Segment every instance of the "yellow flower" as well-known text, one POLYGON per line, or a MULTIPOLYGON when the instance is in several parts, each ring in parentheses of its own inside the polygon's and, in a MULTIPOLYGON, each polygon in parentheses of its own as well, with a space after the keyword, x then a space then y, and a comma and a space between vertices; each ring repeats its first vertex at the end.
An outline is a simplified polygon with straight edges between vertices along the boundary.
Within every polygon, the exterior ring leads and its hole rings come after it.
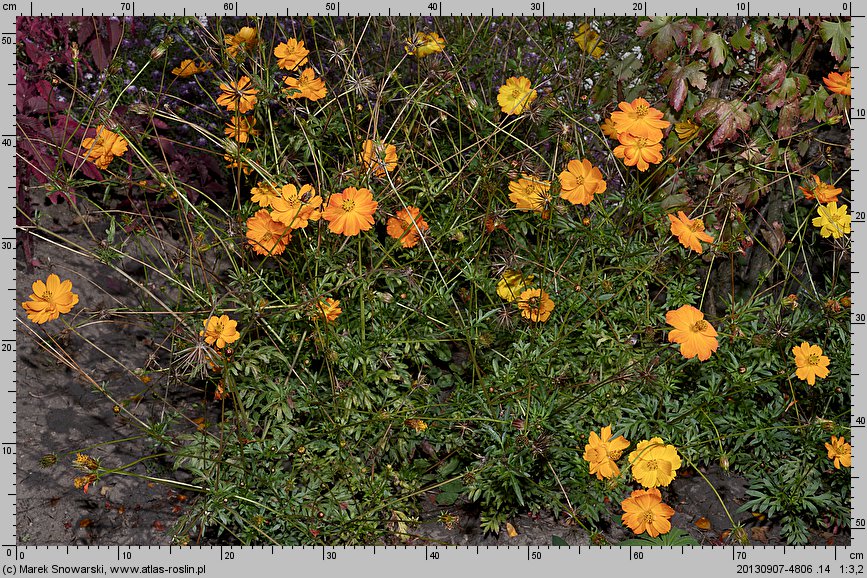
POLYGON ((322 204, 322 199, 311 185, 305 184, 299 190, 293 184, 287 184, 282 187, 280 195, 271 199, 272 217, 293 229, 305 228, 310 220, 317 221, 321 217, 320 208, 322 204))
POLYGON ((368 139, 363 142, 361 157, 361 161, 365 169, 371 171, 374 176, 382 177, 396 168, 397 162, 396 146, 378 141, 368 139))
POLYGON ((97 167, 101 169, 106 169, 115 157, 123 156, 128 148, 128 143, 123 137, 113 132, 108 130, 102 125, 98 125, 96 131, 96 137, 83 139, 81 147, 86 151, 88 159, 94 162, 97 167))
POLYGON ((213 64, 201 62, 197 65, 193 60, 186 59, 181 61, 180 65, 171 71, 173 74, 181 78, 185 78, 201 72, 209 71, 212 67, 213 64))
POLYGON ((817 175, 813 175, 814 182, 811 186, 805 187, 799 187, 806 199, 811 200, 815 199, 820 203, 824 204, 837 201, 837 197, 842 192, 842 188, 835 188, 833 185, 822 182, 817 175))
POLYGON ((618 132, 622 135, 629 134, 635 137, 642 137, 651 142, 658 142, 663 138, 662 130, 671 124, 667 121, 662 120, 662 112, 654 108, 643 98, 636 98, 632 103, 620 102, 618 106, 620 110, 612 113, 611 118, 618 132))
POLYGON ((851 233, 851 216, 848 212, 848 206, 844 204, 838 207, 836 202, 831 202, 826 205, 819 205, 817 211, 819 216, 812 220, 813 225, 820 228, 820 233, 823 238, 833 237, 834 239, 842 238, 844 234, 851 233))
POLYGON ((578 32, 574 34, 574 40, 582 51, 588 53, 593 57, 598 59, 603 55, 605 51, 603 47, 604 43, 600 38, 598 33, 592 27, 585 23, 581 23, 578 28, 578 32))
POLYGON ((510 77, 503 86, 500 87, 497 99, 502 111, 507 114, 514 115, 520 115, 530 104, 537 96, 537 92, 532 88, 529 79, 522 76, 518 78, 514 77, 510 77))
POLYGON ((497 285, 497 294, 503 299, 509 302, 513 302, 525 290, 529 288, 535 278, 533 274, 525 276, 519 271, 513 270, 505 270, 497 285))
POLYGON ((200 332, 200 336, 204 335, 205 341, 208 345, 214 345, 216 342, 216 348, 223 348, 228 344, 236 341, 240 338, 240 334, 236 331, 237 322, 230 319, 226 314, 219 317, 213 316, 204 321, 205 330, 200 332))
POLYGON ((292 38, 283 43, 278 44, 274 49, 274 55, 278 58, 277 63, 280 68, 291 71, 302 65, 307 64, 309 52, 304 46, 304 42, 292 38))
POLYGON ((320 319, 329 322, 334 322, 342 312, 340 305, 340 301, 331 298, 327 298, 319 301, 316 307, 317 311, 312 316, 313 319, 320 319))
POLYGON ((509 200, 516 204, 517 209, 523 212, 532 211, 541 213, 543 219, 547 219, 550 215, 550 204, 552 200, 552 196, 550 193, 550 182, 537 179, 523 173, 522 176, 518 181, 510 181, 509 186, 510 193, 509 200))
POLYGON ((648 490, 634 490, 629 498, 625 499, 622 503, 623 514, 622 521, 636 534, 648 533, 652 538, 669 532, 671 528, 669 519, 676 513, 671 507, 663 503, 660 491, 655 488, 648 490))
POLYGON ((235 58, 243 51, 252 51, 255 47, 257 43, 257 28, 244 26, 236 35, 225 34, 225 42, 227 46, 227 51, 230 57, 235 58))
POLYGON ((841 465, 848 468, 851 468, 851 445, 845 442, 845 438, 841 436, 842 437, 831 436, 831 443, 826 443, 824 444, 828 452, 828 458, 832 460, 836 469, 840 469, 841 465))
POLYGON ((631 471, 634 480, 647 488, 654 488, 658 486, 667 486, 676 478, 676 470, 681 467, 681 460, 674 445, 665 445, 661 438, 656 437, 639 442, 634 451, 630 453, 628 460, 632 467, 631 471))
MULTIPOLYGON (((227 162, 226 169, 233 169, 240 168, 245 175, 248 175, 252 173, 252 168, 237 156, 226 153, 228 154, 224 154, 224 160, 227 162)), ((244 149, 244 154, 248 156, 251 152, 251 149, 244 149)))
POLYGON ((561 172, 559 176, 561 187, 560 197, 565 199, 573 204, 589 205, 595 194, 600 194, 606 190, 607 184, 603 178, 600 170, 593 165, 585 158, 583 161, 573 160, 569 161, 566 171, 561 172))
POLYGON ((649 168, 649 164, 657 164, 663 161, 661 153, 662 147, 661 143, 651 141, 644 137, 637 137, 630 134, 621 132, 619 135, 620 145, 615 148, 613 152, 616 158, 623 158, 625 166, 637 166, 638 170, 643 172, 649 168))
POLYGON ((667 215, 671 224, 670 229, 672 235, 676 236, 681 244, 685 247, 698 253, 702 253, 703 249, 700 242, 713 242, 713 238, 704 231, 704 225, 702 219, 689 219, 683 211, 678 211, 677 216, 667 215))
POLYGON ((850 96, 851 94, 851 71, 847 71, 841 74, 834 72, 828 73, 830 74, 822 79, 827 88, 831 91, 838 94, 850 96))
POLYGON ((240 143, 248 143, 250 136, 257 136, 261 133, 254 127, 256 123, 256 119, 252 117, 238 116, 231 118, 224 132, 228 138, 232 138, 240 143))
POLYGON ((321 216, 329 223, 329 230, 335 233, 350 236, 358 235, 360 231, 366 231, 373 227, 373 215, 378 205, 373 199, 371 192, 365 188, 348 187, 341 193, 334 193, 329 199, 328 205, 321 216))
POLYGON ((223 91, 216 101, 218 106, 225 106, 228 111, 238 110, 239 113, 243 114, 253 109, 258 100, 256 95, 259 91, 251 86, 251 79, 246 76, 241 76, 237 82, 231 81, 227 84, 222 82, 219 87, 223 91))
POLYGON ((278 255, 283 253, 291 238, 291 230, 287 225, 272 218, 267 210, 261 209, 252 217, 247 220, 247 229, 246 236, 248 243, 258 255, 278 255))
POLYGON ((435 53, 443 51, 446 41, 435 32, 416 32, 412 38, 407 38, 405 49, 407 54, 414 55, 418 57, 423 57, 435 53))
POLYGON ((408 248, 414 247, 418 242, 420 238, 419 231, 426 232, 430 227, 420 215, 420 208, 408 205, 406 209, 402 209, 397 212, 396 217, 390 217, 387 222, 387 233, 391 238, 399 239, 403 247, 408 248))
POLYGON ((684 305, 678 309, 666 312, 666 322, 675 328, 668 333, 668 342, 680 344, 680 352, 685 358, 690 359, 697 356, 701 362, 707 360, 718 347, 717 333, 713 327, 705 320, 702 312, 691 305, 684 305))
POLYGON ((37 279, 32 285, 33 292, 30 296, 31 301, 22 302, 22 306, 27 313, 28 320, 40 324, 56 319, 62 314, 68 313, 79 301, 78 295, 72 292, 72 283, 69 279, 61 282, 59 277, 52 273, 47 278, 46 282, 37 279))
POLYGON ((823 379, 829 375, 829 370, 828 368, 830 361, 828 357, 824 355, 822 349, 817 345, 811 345, 805 341, 799 346, 792 347, 792 352, 795 356, 796 370, 796 375, 799 379, 804 380, 810 385, 814 385, 817 377, 823 379))
POLYGON ((277 188, 267 183, 260 182, 257 186, 251 189, 252 201, 258 203, 260 207, 265 208, 270 207, 274 199, 280 198, 281 193, 277 188))
POLYGON ((700 125, 696 124, 689 120, 685 120, 675 124, 674 129, 680 141, 683 142, 689 141, 695 138, 699 133, 701 128, 700 125))
POLYGON ((73 466, 82 471, 95 471, 99 469, 99 461, 88 455, 80 453, 76 453, 76 457, 73 461, 73 466))
POLYGON ((546 292, 540 289, 527 289, 520 294, 518 305, 521 310, 521 316, 534 322, 544 322, 548 320, 555 306, 554 302, 546 292))
POLYGON ((613 439, 610 425, 602 428, 601 435, 592 430, 589 437, 589 442, 585 447, 583 459, 590 463, 589 470, 590 474, 595 474, 599 480, 614 478, 621 474, 616 462, 621 456, 623 451, 629 446, 629 442, 621 435, 613 439))
POLYGON ((316 101, 325 97, 327 92, 323 78, 316 78, 313 68, 306 68, 301 73, 298 79, 290 77, 285 78, 284 82, 289 88, 283 91, 291 99, 306 98, 312 101, 316 101))
POLYGON ((425 431, 429 426, 422 420, 418 419, 409 419, 405 420, 405 424, 411 428, 417 433, 421 433, 425 431))

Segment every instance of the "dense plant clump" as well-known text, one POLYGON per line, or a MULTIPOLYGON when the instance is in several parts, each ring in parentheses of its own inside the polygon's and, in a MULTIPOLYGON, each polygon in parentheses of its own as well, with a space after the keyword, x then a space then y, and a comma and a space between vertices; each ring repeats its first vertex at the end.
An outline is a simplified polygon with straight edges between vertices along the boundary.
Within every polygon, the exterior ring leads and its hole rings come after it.
MULTIPOLYGON (((704 485, 702 470, 713 463, 750 481, 745 510, 777 520, 788 543, 807 543, 811 530, 837 531, 849 527, 850 405, 849 21, 811 17, 595 19, 543 18, 202 18, 19 19, 19 97, 19 221, 32 233, 59 239, 39 217, 44 198, 105 224, 87 227, 91 245, 73 248, 122 272, 125 260, 134 259, 146 269, 138 283, 139 319, 150 323, 161 348, 138 373, 166 392, 199 391, 205 418, 167 407, 163 421, 141 425, 158 447, 153 457, 168 455, 190 504, 173 533, 178 544, 210 538, 250 544, 397 543, 412 540, 424 495, 434 496, 445 521, 457 502, 477 505, 485 531, 497 532, 518 512, 545 510, 592 533, 622 524, 647 543, 693 543, 671 520, 678 506, 669 485, 686 471, 704 485)), ((43 331, 75 331, 105 313, 71 291, 85 280, 37 273, 25 312, 43 331)), ((141 473, 66 447, 75 455, 76 486, 86 491, 105 476, 141 473)), ((748 538, 733 518, 728 541, 748 538)), ((118 403, 117 411, 134 416, 135 404, 118 403)))

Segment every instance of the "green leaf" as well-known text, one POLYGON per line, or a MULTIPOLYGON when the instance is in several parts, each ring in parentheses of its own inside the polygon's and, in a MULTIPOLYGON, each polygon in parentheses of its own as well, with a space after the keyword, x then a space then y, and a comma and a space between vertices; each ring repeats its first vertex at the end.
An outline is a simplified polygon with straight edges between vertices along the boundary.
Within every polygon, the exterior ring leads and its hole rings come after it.
POLYGON ((568 547, 569 545, 564 539, 558 536, 554 535, 552 535, 552 546, 564 546, 568 547))
POLYGON ((623 541, 618 544, 621 546, 696 546, 700 544, 685 531, 677 528, 672 528, 669 533, 660 535, 655 538, 647 536, 623 541))
POLYGON ((751 49, 753 42, 748 37, 751 31, 750 25, 746 24, 731 37, 730 42, 732 46, 735 50, 747 51, 751 49))
POLYGON ((812 94, 801 99, 800 110, 801 120, 805 122, 814 119, 820 123, 827 119, 827 112, 825 106, 825 101, 829 95, 823 86, 812 94))
POLYGON ((848 47, 851 43, 851 23, 847 21, 843 22, 823 21, 820 26, 820 34, 824 42, 831 40, 830 52, 835 57, 837 61, 842 61, 848 53, 848 47))
POLYGON ((658 61, 662 61, 674 51, 676 46, 681 47, 685 46, 688 33, 694 26, 685 18, 675 21, 669 16, 656 16, 642 22, 635 33, 640 37, 654 36, 649 46, 651 53, 658 61))
POLYGON ((706 77, 705 72, 706 66, 704 62, 691 62, 684 66, 680 66, 672 61, 666 62, 666 69, 658 81, 664 83, 668 83, 669 88, 668 93, 670 105, 677 111, 681 110, 688 93, 688 88, 687 83, 698 89, 704 89, 706 86, 706 77))
POLYGON ((701 45, 703 51, 709 51, 709 62, 712 68, 716 68, 725 61, 728 52, 728 48, 724 39, 718 33, 713 32, 706 33, 701 45))

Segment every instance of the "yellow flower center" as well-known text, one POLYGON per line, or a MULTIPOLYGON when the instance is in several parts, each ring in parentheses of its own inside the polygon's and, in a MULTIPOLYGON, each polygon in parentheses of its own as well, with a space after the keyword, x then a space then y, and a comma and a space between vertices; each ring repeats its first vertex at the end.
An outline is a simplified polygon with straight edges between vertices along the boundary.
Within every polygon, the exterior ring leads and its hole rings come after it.
POLYGON ((222 333, 224 328, 223 327, 222 323, 218 322, 214 325, 213 333, 220 334, 222 333))
POLYGON ((344 212, 351 212, 355 210, 356 204, 354 200, 350 199, 344 199, 341 206, 344 212))
POLYGON ((641 118, 647 115, 648 111, 649 111, 647 106, 643 105, 638 105, 635 109, 635 113, 634 113, 636 117, 641 118))
POLYGON ((646 524, 651 525, 654 521, 654 516, 653 512, 649 511, 645 511, 642 515, 643 520, 646 524))
POLYGON ((646 147, 648 143, 648 139, 644 137, 639 137, 636 141, 636 142, 634 146, 637 148, 644 148, 646 147))
POLYGON ((530 308, 535 309, 539 309, 541 305, 541 302, 539 297, 531 297, 527 300, 527 304, 530 308))
POLYGON ((580 187, 584 185, 584 177, 582 176, 577 176, 576 179, 577 186, 580 187))
POLYGON ((515 88, 512 88, 511 95, 512 99, 516 100, 520 100, 522 97, 523 92, 521 88, 517 87, 513 87, 515 88))
POLYGON ((615 461, 619 459, 620 458, 622 454, 622 450, 612 450, 614 451, 609 451, 607 454, 610 459, 615 461))
POLYGON ((690 229, 694 232, 703 232, 704 228, 703 222, 701 220, 697 219, 696 218, 689 226, 690 229))
POLYGON ((47 301, 51 301, 53 294, 51 291, 47 290, 42 294, 41 298, 47 301))
POLYGON ((706 330, 708 326, 707 322, 703 320, 698 320, 692 326, 691 330, 696 333, 700 333, 706 330))
POLYGON ((815 366, 819 364, 819 356, 816 354, 811 354, 807 356, 807 363, 812 366, 815 366))
POLYGON ((646 466, 648 470, 657 470, 658 468, 658 463, 656 459, 650 459, 652 460, 647 460, 647 464, 646 466))

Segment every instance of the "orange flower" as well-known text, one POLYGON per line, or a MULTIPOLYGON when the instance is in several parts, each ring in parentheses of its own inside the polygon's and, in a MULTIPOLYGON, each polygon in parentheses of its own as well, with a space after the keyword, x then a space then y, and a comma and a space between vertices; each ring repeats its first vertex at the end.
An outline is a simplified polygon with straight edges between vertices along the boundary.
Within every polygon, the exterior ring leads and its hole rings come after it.
POLYGON ((662 120, 662 112, 654 108, 643 98, 637 98, 632 103, 620 102, 618 106, 620 110, 612 113, 611 118, 617 131, 622 134, 630 134, 636 137, 642 137, 654 143, 662 140, 663 135, 661 130, 670 126, 670 122, 662 120))
POLYGON ((274 219, 267 210, 261 209, 252 217, 247 220, 247 229, 246 236, 248 243, 258 255, 278 255, 283 253, 291 238, 291 229, 285 224, 274 219))
POLYGON ((848 468, 851 468, 851 445, 845 442, 845 438, 843 437, 831 436, 831 441, 830 445, 827 441, 824 445, 828 452, 828 458, 833 460, 836 469, 840 469, 841 465, 848 468))
POLYGON ((678 211, 677 216, 667 215, 671 224, 670 229, 672 235, 676 236, 681 244, 685 247, 698 253, 702 253, 703 249, 700 243, 702 241, 712 243, 714 239, 705 232, 702 219, 689 219, 683 211, 678 211))
POLYGON ((40 324, 56 319, 62 314, 68 313, 79 301, 78 295, 72 292, 72 283, 69 279, 61 282, 59 277, 52 273, 47 278, 46 282, 37 279, 32 285, 33 292, 30 296, 31 301, 22 302, 22 306, 27 313, 28 320, 40 324))
POLYGON ((663 503, 660 491, 656 487, 648 490, 634 490, 629 498, 625 499, 622 503, 623 514, 622 521, 636 534, 648 533, 652 538, 667 533, 671 530, 670 518, 676 513, 671 507, 663 503))
POLYGON ((685 358, 690 359, 697 356, 701 362, 709 359, 710 354, 718 349, 717 333, 713 327, 705 320, 702 312, 691 305, 685 305, 677 309, 666 313, 666 322, 675 328, 669 332, 668 342, 680 344, 680 351, 685 358))
POLYGON ((193 60, 187 59, 181 61, 179 66, 170 71, 175 75, 181 78, 189 77, 198 73, 207 71, 212 68, 212 64, 201 62, 197 65, 193 60))
POLYGON ((837 197, 842 192, 842 188, 835 188, 832 184, 827 184, 821 181, 817 174, 812 176, 815 182, 811 187, 799 187, 806 199, 811 200, 815 199, 820 203, 824 204, 837 201, 837 197))
POLYGON ((200 336, 204 336, 205 341, 208 345, 212 345, 216 343, 216 348, 224 348, 226 344, 235 342, 240 338, 240 334, 236 331, 237 322, 230 319, 226 314, 219 317, 213 316, 204 322, 205 330, 200 332, 200 336))
POLYGON ((519 298, 518 306, 521 310, 521 316, 534 322, 544 322, 548 320, 556 304, 550 298, 549 294, 543 290, 539 289, 529 289, 522 292, 519 298))
POLYGON ((322 204, 322 199, 311 185, 305 183, 299 191, 293 184, 287 184, 282 187, 280 195, 271 199, 272 218, 285 224, 293 229, 305 228, 309 220, 316 221, 320 219, 320 208, 322 204))
POLYGON ((614 149, 614 155, 618 158, 623 158, 625 166, 637 166, 639 171, 646 171, 649 167, 649 163, 656 164, 660 163, 662 159, 661 151, 663 146, 658 142, 652 142, 644 137, 636 137, 630 134, 620 133, 619 137, 621 144, 614 149))
POLYGON ((832 92, 843 95, 851 96, 851 71, 847 71, 841 74, 836 72, 831 72, 828 76, 823 78, 823 81, 827 88, 832 92))
POLYGON ((796 346, 791 349, 795 357, 796 368, 796 375, 799 379, 804 380, 811 386, 815 384, 816 378, 825 379, 829 374, 829 368, 830 361, 828 357, 824 355, 822 349, 817 345, 812 345, 806 342, 802 342, 801 346, 796 346))
POLYGON ((278 44, 274 49, 274 55, 278 58, 277 63, 280 68, 291 71, 302 65, 307 64, 309 51, 304 46, 304 42, 292 38, 283 43, 278 44))
POLYGON ((289 88, 283 91, 291 99, 306 98, 312 101, 316 101, 326 96, 327 92, 323 78, 315 78, 315 71, 311 68, 306 68, 301 73, 298 79, 288 77, 283 81, 289 88))
POLYGON ((96 137, 83 139, 81 146, 86 152, 88 160, 93 161, 96 166, 101 169, 106 169, 115 157, 123 156, 128 148, 127 141, 121 136, 113 132, 108 130, 102 125, 98 125, 96 131, 96 137))
POLYGON ((365 188, 348 187, 341 193, 334 193, 329 199, 328 205, 321 216, 329 223, 329 230, 335 233, 350 236, 354 236, 371 228, 374 222, 373 215, 378 205, 373 199, 371 192, 365 188))
POLYGON ((595 194, 600 194, 606 190, 607 184, 603 178, 600 170, 593 165, 585 158, 583 161, 573 160, 569 161, 566 171, 560 173, 559 178, 561 186, 560 196, 573 204, 589 205, 595 194))
MULTIPOLYGON (((224 159, 227 163, 226 169, 233 169, 240 168, 245 175, 248 175, 252 173, 252 168, 237 156, 234 155, 228 154, 224 154, 224 159)), ((244 149, 244 154, 248 156, 251 152, 251 149, 244 149)))
POLYGON ((532 211, 541 213, 543 219, 548 219, 550 215, 550 206, 552 199, 550 192, 550 182, 537 179, 529 175, 522 174, 521 178, 516 181, 510 181, 509 186, 510 193, 509 199, 516 204, 516 208, 523 212, 532 211))
POLYGON ((257 43, 257 28, 244 26, 236 35, 225 34, 225 42, 227 46, 227 51, 231 58, 235 58, 243 51, 252 51, 255 47, 257 43))
POLYGON ((397 164, 396 146, 382 142, 367 139, 363 144, 361 156, 361 161, 365 169, 371 171, 374 176, 381 177, 394 170, 397 164))
POLYGON ((267 183, 260 182, 257 186, 251 189, 252 201, 258 203, 263 209, 271 206, 273 200, 280 197, 281 192, 277 190, 277 188, 267 183))
POLYGON ((503 113, 511 115, 520 115, 537 97, 537 93, 531 86, 530 79, 523 77, 510 77, 503 86, 500 87, 497 99, 503 113))
POLYGON ((610 138, 619 140, 619 133, 616 128, 614 123, 610 116, 603 121, 600 126, 603 133, 610 138))
POLYGON ((583 459, 589 463, 589 474, 595 474, 598 480, 615 478, 621 473, 615 461, 621 457, 623 450, 628 447, 629 443, 622 435, 612 439, 611 425, 602 427, 601 435, 594 431, 590 431, 589 443, 585 445, 583 459))
POLYGON ((225 106, 228 111, 238 110, 239 113, 243 114, 253 109, 258 100, 256 95, 259 91, 251 86, 251 80, 248 76, 243 76, 236 82, 230 80, 229 84, 221 83, 219 88, 223 91, 216 101, 219 106, 225 106))
POLYGON ((340 307, 340 301, 331 298, 327 298, 324 300, 320 300, 316 307, 317 311, 312 315, 312 319, 319 319, 324 320, 327 322, 332 322, 336 320, 338 316, 342 313, 342 309, 340 307))
POLYGON ((260 135, 259 131, 253 128, 256 123, 256 119, 252 117, 239 116, 235 116, 227 124, 227 128, 223 130, 227 137, 231 138, 241 143, 247 143, 250 137, 260 135))
POLYGON ((429 226, 420 215, 420 209, 413 206, 407 206, 406 209, 402 209, 397 212, 395 217, 389 217, 387 224, 387 234, 391 237, 400 240, 403 247, 408 248, 414 247, 418 242, 420 238, 419 231, 426 232, 429 228, 429 226))

